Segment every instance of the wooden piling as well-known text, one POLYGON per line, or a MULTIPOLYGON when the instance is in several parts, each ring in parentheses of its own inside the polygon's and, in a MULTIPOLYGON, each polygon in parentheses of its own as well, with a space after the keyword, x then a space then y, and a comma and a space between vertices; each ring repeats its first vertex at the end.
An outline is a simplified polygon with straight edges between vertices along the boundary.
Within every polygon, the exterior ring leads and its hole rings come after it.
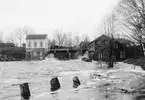
POLYGON ((30 92, 29 88, 28 83, 24 83, 20 85, 20 91, 22 99, 29 99, 30 97, 30 92))
POLYGON ((60 84, 59 81, 57 77, 55 77, 51 79, 50 83, 51 87, 51 91, 55 91, 59 89, 60 88, 60 84))
POLYGON ((81 84, 79 79, 78 76, 75 76, 73 79, 73 87, 76 88, 81 84))

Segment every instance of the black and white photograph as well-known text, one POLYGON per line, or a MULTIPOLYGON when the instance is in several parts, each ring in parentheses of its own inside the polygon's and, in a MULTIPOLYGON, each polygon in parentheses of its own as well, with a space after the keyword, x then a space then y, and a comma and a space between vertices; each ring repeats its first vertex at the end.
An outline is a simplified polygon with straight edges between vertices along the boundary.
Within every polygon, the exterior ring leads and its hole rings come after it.
POLYGON ((0 0, 0 100, 145 100, 145 26, 145 0, 0 0))

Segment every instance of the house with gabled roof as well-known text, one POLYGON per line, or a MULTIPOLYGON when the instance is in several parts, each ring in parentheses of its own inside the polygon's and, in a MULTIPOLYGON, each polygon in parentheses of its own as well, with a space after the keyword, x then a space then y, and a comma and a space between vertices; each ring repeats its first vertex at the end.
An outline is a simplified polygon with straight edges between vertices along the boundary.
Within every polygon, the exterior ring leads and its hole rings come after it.
POLYGON ((27 35, 26 40, 26 59, 37 59, 44 58, 46 53, 47 53, 48 49, 48 38, 47 34, 29 34, 31 35, 27 35))
MULTIPOLYGON (((91 58, 94 60, 106 60, 110 58, 108 58, 109 56, 109 43, 110 39, 109 37, 105 35, 101 35, 101 36, 95 39, 91 42, 89 43, 88 48, 89 53, 91 58)), ((134 52, 133 52, 129 54, 130 50, 128 48, 132 46, 132 42, 129 40, 122 38, 114 38, 113 49, 113 59, 118 61, 119 60, 123 60, 129 57, 131 57, 134 52)))

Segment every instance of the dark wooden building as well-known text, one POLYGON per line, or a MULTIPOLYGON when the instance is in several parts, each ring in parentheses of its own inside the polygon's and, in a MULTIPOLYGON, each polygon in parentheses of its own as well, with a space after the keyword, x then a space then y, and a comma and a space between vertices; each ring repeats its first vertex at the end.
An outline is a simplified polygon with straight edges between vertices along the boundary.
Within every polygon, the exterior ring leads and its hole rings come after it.
MULTIPOLYGON (((109 58, 109 44, 110 38, 108 36, 104 35, 102 35, 91 42, 89 43, 88 48, 90 58, 92 58, 94 60, 108 60, 109 58)), ((123 60, 129 57, 131 57, 134 52, 133 51, 131 55, 131 52, 130 54, 128 53, 130 49, 128 49, 132 46, 132 42, 126 39, 120 38, 115 38, 113 41, 113 57, 114 61, 118 61, 123 60)))

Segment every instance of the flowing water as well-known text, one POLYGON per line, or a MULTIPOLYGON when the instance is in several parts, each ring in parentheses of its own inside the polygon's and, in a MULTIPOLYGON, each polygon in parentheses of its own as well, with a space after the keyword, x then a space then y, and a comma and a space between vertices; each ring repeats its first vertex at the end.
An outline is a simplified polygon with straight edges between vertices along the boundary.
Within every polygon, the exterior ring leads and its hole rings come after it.
POLYGON ((108 86, 107 85, 101 86, 101 85, 104 80, 99 79, 94 81, 91 77, 91 73, 95 72, 97 70, 95 62, 83 62, 79 60, 63 61, 59 61, 51 58, 43 61, 36 61, 24 62, 26 61, 18 62, 0 62, 0 100, 21 100, 20 93, 20 89, 19 85, 22 83, 28 82, 31 93, 31 95, 30 100, 141 100, 139 97, 135 99, 135 95, 130 94, 126 94, 118 92, 110 91, 107 90, 108 86), (59 82, 60 80, 61 87, 58 91, 54 92, 50 92, 50 81, 53 76, 58 76, 59 82), (77 88, 73 88, 72 80, 74 76, 78 76, 81 82, 81 85, 77 88))

